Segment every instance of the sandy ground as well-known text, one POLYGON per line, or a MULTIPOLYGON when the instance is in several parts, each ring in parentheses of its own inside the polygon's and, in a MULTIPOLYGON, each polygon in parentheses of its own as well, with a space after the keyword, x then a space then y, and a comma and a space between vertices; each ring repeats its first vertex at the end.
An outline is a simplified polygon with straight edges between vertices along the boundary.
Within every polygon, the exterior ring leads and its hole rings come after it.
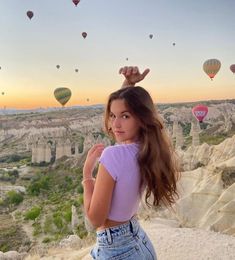
MULTIPOLYGON (((141 221, 142 227, 146 230, 154 245, 158 256, 158 260, 235 260, 235 237, 230 236, 210 231, 191 228, 180 228, 176 222, 157 218, 155 218, 150 221, 141 221)), ((77 260, 79 259, 88 260, 92 258, 88 255, 91 247, 79 250, 69 249, 54 249, 49 251, 49 255, 40 258, 36 256, 25 258, 28 260, 35 260, 42 259, 51 260, 49 259, 58 260, 77 260)))
POLYGON ((141 222, 142 226, 146 231, 151 239, 155 247, 157 254, 159 260, 235 260, 235 237, 230 236, 210 231, 200 229, 190 228, 181 228, 177 227, 177 223, 167 220, 158 219, 154 219, 149 222, 141 222))

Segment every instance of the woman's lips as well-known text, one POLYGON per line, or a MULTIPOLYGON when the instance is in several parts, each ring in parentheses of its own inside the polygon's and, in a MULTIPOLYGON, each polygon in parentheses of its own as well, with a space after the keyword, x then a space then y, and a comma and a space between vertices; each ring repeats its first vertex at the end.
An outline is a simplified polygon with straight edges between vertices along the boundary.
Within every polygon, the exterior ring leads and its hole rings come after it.
POLYGON ((121 135, 125 133, 122 131, 115 131, 115 133, 114 131, 115 135, 121 135))

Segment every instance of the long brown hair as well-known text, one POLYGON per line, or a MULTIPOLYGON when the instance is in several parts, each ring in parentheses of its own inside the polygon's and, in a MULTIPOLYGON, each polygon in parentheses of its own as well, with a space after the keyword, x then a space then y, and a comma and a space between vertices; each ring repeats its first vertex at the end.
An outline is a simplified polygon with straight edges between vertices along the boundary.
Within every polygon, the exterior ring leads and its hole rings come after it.
POLYGON ((146 183, 146 190, 145 201, 148 206, 157 206, 162 203, 170 207, 178 196, 176 183, 178 179, 178 172, 179 174, 178 166, 174 150, 161 119, 157 112, 156 108, 150 95, 143 87, 129 87, 123 88, 110 94, 107 104, 105 114, 105 128, 108 134, 114 138, 110 125, 109 120, 111 104, 113 100, 123 99, 131 114, 137 118, 140 122, 140 128, 138 140, 139 146, 140 148, 138 154, 138 162, 141 175, 141 186, 146 183))

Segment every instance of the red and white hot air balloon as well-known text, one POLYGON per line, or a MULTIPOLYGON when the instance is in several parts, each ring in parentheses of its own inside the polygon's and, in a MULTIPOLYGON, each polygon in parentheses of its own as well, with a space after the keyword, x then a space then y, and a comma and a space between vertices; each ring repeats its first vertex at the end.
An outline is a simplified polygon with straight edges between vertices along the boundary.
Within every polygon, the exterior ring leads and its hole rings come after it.
POLYGON ((208 112, 208 107, 204 105, 200 104, 196 105, 194 108, 193 106, 192 113, 199 122, 202 123, 204 118, 205 118, 208 112))
POLYGON ((231 73, 235 73, 235 64, 233 64, 230 66, 230 70, 233 72, 231 73))

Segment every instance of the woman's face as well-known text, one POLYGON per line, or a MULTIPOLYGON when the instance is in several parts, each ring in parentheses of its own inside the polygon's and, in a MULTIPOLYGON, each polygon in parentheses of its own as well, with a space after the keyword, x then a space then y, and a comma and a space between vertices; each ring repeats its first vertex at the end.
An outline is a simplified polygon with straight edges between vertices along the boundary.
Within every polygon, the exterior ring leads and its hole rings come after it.
POLYGON ((139 132, 140 126, 139 120, 131 114, 126 105, 123 99, 118 99, 111 102, 109 120, 111 128, 117 142, 120 143, 132 143, 137 141, 139 132))

